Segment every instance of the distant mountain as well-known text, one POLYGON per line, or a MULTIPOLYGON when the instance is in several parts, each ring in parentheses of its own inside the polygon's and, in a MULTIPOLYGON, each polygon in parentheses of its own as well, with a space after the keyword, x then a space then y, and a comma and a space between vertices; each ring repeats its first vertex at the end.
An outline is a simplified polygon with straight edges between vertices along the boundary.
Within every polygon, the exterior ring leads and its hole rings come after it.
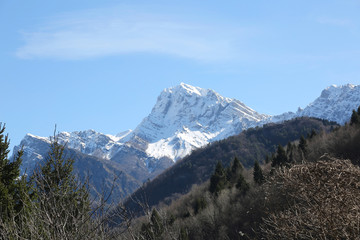
MULTIPOLYGON (((59 141, 79 153, 87 155, 103 161, 114 163, 130 176, 141 183, 153 178, 172 165, 178 160, 188 155, 194 150, 213 142, 235 135, 249 128, 259 126, 272 122, 280 122, 302 116, 310 116, 335 121, 342 124, 350 118, 351 110, 356 109, 360 104, 360 86, 348 85, 338 87, 332 86, 324 90, 318 98, 304 109, 299 109, 296 113, 290 112, 276 116, 270 116, 258 113, 238 100, 224 97, 212 90, 195 87, 182 83, 179 85, 162 91, 150 114, 140 123, 134 131, 129 130, 113 136, 100 133, 93 130, 70 132, 62 132, 58 134, 59 141)), ((49 138, 27 134, 20 144, 14 148, 14 154, 22 146, 24 150, 23 164, 22 169, 30 171, 38 161, 44 159, 50 140, 49 138)))
POLYGON ((349 121, 353 109, 357 109, 360 105, 360 85, 346 84, 348 85, 339 86, 333 85, 323 90, 320 96, 302 110, 300 107, 296 113, 291 112, 285 113, 281 115, 275 116, 270 117, 267 121, 274 122, 291 119, 295 117, 300 117, 305 116, 318 118, 336 122, 340 124, 344 124, 349 121))
POLYGON ((88 155, 95 156, 106 159, 111 159, 114 154, 116 153, 126 140, 127 136, 132 132, 130 130, 120 133, 115 136, 102 134, 97 132, 93 130, 88 130, 86 131, 78 131, 69 133, 67 132, 63 132, 57 135, 61 143, 66 144, 68 148, 74 149, 88 155))
MULTIPOLYGON (((156 175, 171 165, 177 160, 189 154, 193 150, 209 143, 238 133, 247 128, 256 126, 263 120, 268 119, 267 115, 258 113, 237 100, 224 97, 212 90, 207 90, 181 83, 180 85, 172 88, 165 89, 158 98, 156 103, 148 117, 143 120, 134 131, 128 130, 115 136, 102 134, 92 130, 70 132, 62 132, 57 135, 59 141, 69 148, 77 150, 85 154, 117 162, 125 166, 133 176, 143 181, 156 175)), ((15 147, 14 152, 23 146, 25 151, 24 160, 24 167, 29 167, 38 160, 43 158, 42 151, 42 143, 31 139, 41 140, 45 143, 49 143, 51 139, 27 134, 19 146, 15 147)))
MULTIPOLYGON (((95 197, 104 192, 109 193, 114 184, 115 186, 111 198, 117 201, 127 196, 142 185, 142 181, 135 178, 128 174, 126 170, 119 163, 86 154, 74 149, 67 148, 65 152, 65 157, 71 157, 75 160, 74 167, 74 171, 81 180, 88 179, 91 186, 91 194, 95 197)), ((50 147, 50 138, 39 137, 29 134, 27 134, 20 144, 24 151, 22 169, 23 173, 26 172, 26 174, 31 175, 34 168, 35 167, 47 158, 50 147)), ((14 147, 14 152, 20 151, 20 146, 14 147)), ((64 133, 59 135, 64 135, 64 133)))

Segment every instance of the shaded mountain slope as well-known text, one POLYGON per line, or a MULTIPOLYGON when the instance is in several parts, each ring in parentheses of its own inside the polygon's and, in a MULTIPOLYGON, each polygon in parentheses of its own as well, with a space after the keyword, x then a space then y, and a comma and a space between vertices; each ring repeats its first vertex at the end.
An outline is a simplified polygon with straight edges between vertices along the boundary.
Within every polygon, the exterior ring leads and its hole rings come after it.
POLYGON ((138 208, 132 199, 138 199, 141 201, 145 201, 151 206, 155 205, 178 193, 183 194, 189 191, 193 184, 199 184, 209 179, 218 161, 222 161, 223 165, 228 166, 236 155, 245 167, 252 167, 255 160, 263 162, 267 154, 274 151, 277 144, 285 145, 290 141, 295 141, 302 135, 306 135, 313 130, 318 132, 323 131, 328 131, 338 124, 329 122, 329 121, 310 118, 298 118, 279 124, 268 124, 260 128, 260 127, 249 129, 239 134, 220 141, 215 142, 203 148, 193 151, 193 153, 180 161, 150 182, 147 183, 133 194, 131 199, 125 200, 125 205, 132 209, 138 208))
MULTIPOLYGON (((66 148, 64 156, 73 158, 75 160, 74 165, 74 172, 82 182, 88 178, 90 187, 91 193, 94 198, 98 196, 98 194, 106 193, 110 192, 114 184, 113 192, 110 200, 113 199, 117 202, 135 191, 142 183, 141 181, 136 179, 124 171, 121 164, 93 156, 88 155, 74 149, 66 148)), ((24 155, 25 158, 36 158, 36 161, 25 161, 22 167, 28 175, 32 175, 33 170, 46 159, 50 148, 50 141, 46 138, 41 138, 30 135, 27 135, 23 141, 29 141, 32 143, 31 148, 27 148, 26 144, 23 145, 24 155), (31 151, 33 148, 37 148, 37 152, 31 151)), ((15 148, 16 151, 19 150, 15 148)))
POLYGON ((111 193, 109 200, 109 202, 112 201, 117 202, 132 193, 140 186, 141 186, 142 182, 136 179, 124 171, 120 164, 110 161, 83 154, 75 150, 67 149, 67 155, 73 157, 75 161, 74 166, 74 173, 78 176, 80 180, 89 179, 89 183, 92 197, 96 198, 104 194, 107 195, 111 193))

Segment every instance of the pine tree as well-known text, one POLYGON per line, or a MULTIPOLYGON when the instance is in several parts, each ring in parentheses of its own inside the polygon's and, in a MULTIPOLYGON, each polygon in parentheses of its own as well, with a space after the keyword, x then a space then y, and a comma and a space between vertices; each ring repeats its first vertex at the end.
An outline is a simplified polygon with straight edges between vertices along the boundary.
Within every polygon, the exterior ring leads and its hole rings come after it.
POLYGON ((271 161, 271 157, 268 155, 266 155, 265 162, 266 164, 270 162, 271 161))
POLYGON ((259 161, 255 161, 253 174, 254 180, 257 184, 262 185, 260 184, 264 183, 265 179, 263 175, 262 170, 258 162, 259 161))
POLYGON ((245 195, 250 188, 249 184, 246 181, 243 175, 241 174, 240 174, 237 181, 236 186, 236 187, 239 191, 241 194, 245 195))
POLYGON ((359 114, 360 106, 357 113, 354 109, 352 112, 352 114, 350 122, 351 125, 355 124, 359 124, 360 122, 360 112, 359 114))
POLYGON ((277 150, 276 156, 273 158, 272 163, 272 167, 280 166, 285 166, 289 161, 287 157, 286 153, 283 147, 279 144, 277 150))
POLYGON ((220 161, 219 160, 216 166, 214 174, 211 176, 210 180, 210 184, 209 191, 216 194, 220 192, 225 186, 227 181, 225 171, 220 161))
POLYGON ((299 149, 300 149, 304 156, 305 158, 307 154, 307 142, 303 135, 301 135, 299 142, 299 149))
POLYGON ((227 167, 226 175, 227 181, 231 183, 232 184, 236 183, 237 181, 238 176, 240 175, 243 169, 243 167, 238 158, 236 157, 235 157, 230 167, 228 169, 227 167))
POLYGON ((274 157, 272 162, 271 165, 272 167, 283 166, 288 162, 288 157, 287 159, 286 153, 283 147, 279 144, 276 152, 276 156, 274 157))
POLYGON ((29 189, 26 180, 25 176, 20 177, 20 166, 22 161, 21 158, 24 151, 19 151, 16 155, 12 162, 8 158, 10 141, 9 143, 8 135, 4 136, 5 129, 5 125, 0 124, 0 216, 2 221, 7 221, 16 216, 19 216, 20 212, 24 213, 25 211, 27 200, 26 196, 29 189))
POLYGON ((58 238, 58 233, 69 234, 77 230, 77 228, 87 222, 88 222, 90 209, 89 193, 86 183, 80 184, 73 173, 73 169, 74 159, 65 156, 65 146, 59 144, 58 139, 54 136, 51 143, 50 150, 47 157, 40 167, 35 171, 32 177, 36 187, 37 201, 39 205, 39 209, 53 222, 48 226, 51 230, 52 238, 58 238))
POLYGON ((207 204, 207 203, 204 197, 199 197, 197 198, 196 198, 194 206, 194 211, 195 215, 199 213, 202 210, 206 208, 207 204))
POLYGON ((291 142, 288 142, 286 150, 287 160, 288 163, 290 163, 294 162, 294 156, 293 152, 294 152, 295 145, 291 144, 291 142))
POLYGON ((152 212, 150 220, 151 220, 151 226, 155 235, 155 237, 160 237, 164 231, 164 227, 163 224, 162 219, 159 214, 157 210, 154 208, 152 212))
POLYGON ((312 130, 309 136, 310 140, 311 139, 317 135, 316 131, 313 129, 312 130))
POLYGON ((293 163, 295 161, 294 156, 294 155, 293 151, 291 151, 288 157, 288 161, 289 163, 293 163))
POLYGON ((290 141, 289 141, 287 145, 286 150, 287 155, 288 155, 292 152, 293 148, 293 146, 290 141))
POLYGON ((142 224, 140 233, 141 237, 140 239, 161 239, 161 236, 164 231, 164 227, 162 219, 160 215, 156 209, 154 208, 152 212, 150 217, 150 221, 148 223, 144 223, 142 224))

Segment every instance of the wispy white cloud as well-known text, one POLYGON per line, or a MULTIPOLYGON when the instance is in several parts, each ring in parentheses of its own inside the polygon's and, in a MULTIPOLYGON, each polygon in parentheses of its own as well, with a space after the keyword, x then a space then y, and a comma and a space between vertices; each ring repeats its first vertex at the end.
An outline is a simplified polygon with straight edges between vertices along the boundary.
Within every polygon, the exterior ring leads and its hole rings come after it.
POLYGON ((149 14, 132 10, 108 9, 100 9, 62 15, 52 19, 47 23, 33 31, 23 31, 24 45, 18 48, 16 52, 17 57, 26 59, 39 58, 68 59, 80 59, 134 53, 141 52, 166 54, 203 61, 212 61, 228 59, 233 57, 235 51, 233 43, 242 33, 239 29, 222 26, 215 26, 211 24, 193 22, 173 17, 169 15, 149 14))

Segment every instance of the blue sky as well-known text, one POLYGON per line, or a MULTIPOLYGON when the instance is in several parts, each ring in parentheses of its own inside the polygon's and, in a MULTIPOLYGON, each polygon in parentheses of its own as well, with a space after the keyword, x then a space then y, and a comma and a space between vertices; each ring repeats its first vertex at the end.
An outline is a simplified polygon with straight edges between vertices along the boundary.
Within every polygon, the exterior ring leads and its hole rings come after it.
POLYGON ((288 111, 296 111, 298 107, 304 107, 320 95, 322 89, 332 84, 360 83, 360 1, 303 1, 156 1, 125 1, 105 0, 101 1, 79 0, 47 1, 43 0, 25 1, 12 1, 0 0, 0 29, 1 33, 0 56, 0 76, 2 107, 0 121, 5 123, 13 145, 18 144, 27 132, 42 136, 52 135, 56 123, 59 131, 70 131, 92 129, 105 133, 114 134, 127 129, 134 129, 141 120, 149 114, 160 92, 165 88, 177 85, 182 82, 201 87, 213 89, 225 96, 238 99, 260 113, 279 114, 288 111))

